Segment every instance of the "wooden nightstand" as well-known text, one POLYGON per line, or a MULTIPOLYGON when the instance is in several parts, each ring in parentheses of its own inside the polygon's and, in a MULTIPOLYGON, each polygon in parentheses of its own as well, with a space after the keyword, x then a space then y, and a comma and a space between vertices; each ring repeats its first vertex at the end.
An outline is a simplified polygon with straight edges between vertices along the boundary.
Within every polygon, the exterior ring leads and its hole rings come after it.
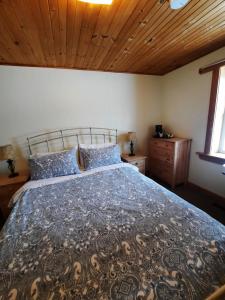
POLYGON ((6 174, 5 176, 1 175, 0 178, 0 213, 1 223, 4 223, 10 213, 10 208, 8 208, 8 205, 10 200, 13 195, 20 187, 26 183, 28 179, 28 175, 21 174, 18 176, 13 178, 9 178, 6 174), (2 219, 3 217, 3 221, 2 219))
POLYGON ((147 157, 145 156, 140 155, 130 156, 126 154, 123 154, 122 156, 122 160, 125 162, 129 163, 136 166, 137 168, 138 166, 139 171, 144 174, 145 174, 145 164, 147 157))

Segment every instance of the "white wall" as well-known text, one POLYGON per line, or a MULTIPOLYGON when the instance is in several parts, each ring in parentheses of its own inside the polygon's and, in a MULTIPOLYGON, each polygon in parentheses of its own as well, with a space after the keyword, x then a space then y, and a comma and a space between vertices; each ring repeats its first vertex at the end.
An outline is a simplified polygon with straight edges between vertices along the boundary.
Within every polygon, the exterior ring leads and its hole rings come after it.
POLYGON ((214 62, 225 57, 225 48, 223 48, 218 51, 212 53, 183 67, 168 74, 162 78, 162 116, 163 122, 167 128, 171 129, 177 136, 193 138, 192 146, 190 167, 189 180, 190 181, 202 187, 220 195, 225 196, 225 176, 221 175, 222 170, 222 166, 201 160, 196 153, 198 151, 204 151, 205 138, 206 131, 210 96, 212 73, 207 73, 203 75, 199 75, 199 68, 214 62))
MULTIPOLYGON (((119 74, 113 73, 95 72, 55 69, 12 67, 0 66, 0 146, 12 142, 17 143, 23 146, 26 136, 37 132, 40 130, 45 130, 68 127, 85 126, 93 126, 100 127, 117 128, 121 133, 133 130, 137 132, 139 150, 146 152, 147 144, 147 139, 151 126, 161 121, 160 108, 160 89, 158 77, 152 76, 119 74)), ((18 158, 17 165, 20 169, 26 167, 18 158)))
MULTIPOLYGON (((221 175, 222 167, 215 164, 200 160, 195 152, 204 150, 204 146, 211 84, 211 73, 199 75, 199 68, 224 57, 225 53, 225 48, 224 48, 170 73, 163 77, 96 72, 57 69, 29 68, 0 66, 0 145, 13 142, 23 147, 26 136, 44 130, 75 126, 93 126, 118 128, 123 133, 132 130, 137 131, 138 145, 141 152, 148 153, 148 137, 153 126, 157 123, 161 122, 178 136, 193 138, 191 157, 189 181, 218 194, 225 196, 225 176, 221 175)), ((17 164, 21 170, 26 167, 19 157, 17 164)), ((4 165, 0 162, 0 169, 4 165)))

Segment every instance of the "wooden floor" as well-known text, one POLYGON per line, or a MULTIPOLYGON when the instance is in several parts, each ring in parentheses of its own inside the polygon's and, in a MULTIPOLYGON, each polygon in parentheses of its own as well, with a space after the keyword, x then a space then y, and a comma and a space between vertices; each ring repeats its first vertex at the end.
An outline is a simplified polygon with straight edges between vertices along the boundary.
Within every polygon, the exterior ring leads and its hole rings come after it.
POLYGON ((218 197, 214 197, 200 188, 192 186, 193 185, 185 185, 179 186, 172 190, 171 190, 169 186, 166 185, 161 182, 158 182, 162 185, 176 194, 190 203, 204 211, 225 225, 225 202, 221 203, 217 198, 218 197))
POLYGON ((214 198, 209 196, 208 194, 191 187, 188 187, 183 186, 176 188, 175 193, 177 194, 186 200, 204 211, 225 225, 225 207, 224 203, 218 203, 214 198))

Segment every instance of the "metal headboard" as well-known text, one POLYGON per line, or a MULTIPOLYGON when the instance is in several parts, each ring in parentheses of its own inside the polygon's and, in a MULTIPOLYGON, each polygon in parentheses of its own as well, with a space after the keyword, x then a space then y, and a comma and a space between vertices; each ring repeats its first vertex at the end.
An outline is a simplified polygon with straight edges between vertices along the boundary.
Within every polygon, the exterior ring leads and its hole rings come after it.
MULTIPOLYGON (((82 138, 89 139, 89 144, 95 143, 99 143, 99 141, 105 143, 114 141, 116 144, 118 141, 118 133, 117 129, 104 128, 92 127, 82 127, 80 128, 76 128, 62 129, 48 132, 29 137, 27 137, 28 147, 29 153, 30 155, 34 154, 35 150, 34 149, 41 145, 46 147, 47 152, 50 152, 52 148, 50 144, 55 142, 59 143, 62 150, 68 149, 68 140, 74 139, 72 141, 72 145, 80 145, 82 138)), ((57 148, 59 146, 57 143, 57 148)), ((70 144, 71 146, 71 141, 70 144)))

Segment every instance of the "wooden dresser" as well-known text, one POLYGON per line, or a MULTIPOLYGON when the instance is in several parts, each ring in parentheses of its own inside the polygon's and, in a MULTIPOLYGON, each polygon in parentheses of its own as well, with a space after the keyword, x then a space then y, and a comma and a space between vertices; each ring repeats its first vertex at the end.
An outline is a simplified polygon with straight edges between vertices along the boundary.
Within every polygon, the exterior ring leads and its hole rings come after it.
POLYGON ((166 139, 162 139, 152 138, 150 141, 149 162, 150 170, 150 175, 159 179, 169 184, 173 188, 179 184, 186 183, 188 178, 189 163, 191 143, 191 139, 176 138, 166 139))
POLYGON ((8 206, 10 200, 13 195, 21 186, 25 184, 25 183, 28 179, 28 175, 22 174, 18 176, 13 178, 9 178, 6 174, 5 176, 0 176, 0 218, 1 218, 0 222, 2 225, 7 218, 10 212, 10 210, 8 206))

